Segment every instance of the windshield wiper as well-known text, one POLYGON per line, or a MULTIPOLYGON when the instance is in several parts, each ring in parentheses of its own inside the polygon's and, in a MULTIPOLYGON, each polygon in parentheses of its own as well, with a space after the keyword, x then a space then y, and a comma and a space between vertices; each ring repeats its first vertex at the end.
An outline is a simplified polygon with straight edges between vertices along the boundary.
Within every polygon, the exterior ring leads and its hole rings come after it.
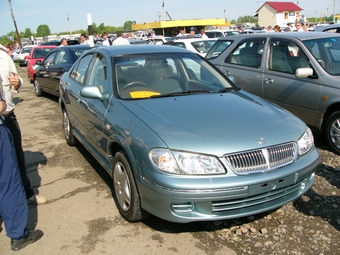
POLYGON ((211 91, 205 90, 189 90, 191 91, 186 91, 176 92, 164 94, 158 95, 154 95, 149 98, 152 98, 165 97, 180 96, 194 94, 211 93, 211 91))
POLYGON ((220 93, 229 92, 235 89, 232 87, 226 87, 228 88, 224 88, 217 91, 216 93, 220 93))

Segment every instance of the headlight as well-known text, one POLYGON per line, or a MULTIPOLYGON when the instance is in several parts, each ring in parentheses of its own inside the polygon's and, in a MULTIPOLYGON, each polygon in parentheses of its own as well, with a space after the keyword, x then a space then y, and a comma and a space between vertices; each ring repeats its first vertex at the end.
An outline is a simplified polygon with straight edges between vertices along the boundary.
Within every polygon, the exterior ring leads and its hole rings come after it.
POLYGON ((154 149, 150 151, 150 156, 151 160, 156 167, 161 170, 165 172, 177 174, 200 175, 221 174, 225 173, 225 169, 217 158, 210 156, 199 154, 184 152, 177 151, 173 151, 166 149, 154 149))
POLYGON ((309 151, 314 147, 314 140, 313 135, 310 129, 308 128, 306 132, 303 135, 298 141, 298 153, 300 156, 303 155, 309 151))

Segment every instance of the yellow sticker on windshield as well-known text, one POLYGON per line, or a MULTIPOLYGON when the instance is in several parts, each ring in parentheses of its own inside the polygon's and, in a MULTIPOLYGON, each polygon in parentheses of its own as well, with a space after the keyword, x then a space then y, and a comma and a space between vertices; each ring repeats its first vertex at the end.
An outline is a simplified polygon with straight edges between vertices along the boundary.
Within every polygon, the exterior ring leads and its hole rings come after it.
POLYGON ((146 98, 157 95, 161 95, 161 93, 152 91, 132 91, 134 92, 130 92, 131 99, 132 98, 146 98))

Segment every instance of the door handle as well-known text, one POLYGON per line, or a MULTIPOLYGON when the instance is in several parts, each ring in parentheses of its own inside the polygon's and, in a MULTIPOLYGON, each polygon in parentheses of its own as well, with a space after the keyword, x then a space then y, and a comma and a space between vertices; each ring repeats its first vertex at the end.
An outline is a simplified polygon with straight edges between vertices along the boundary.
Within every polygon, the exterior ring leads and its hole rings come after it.
POLYGON ((224 76, 226 76, 230 75, 230 71, 228 71, 226 70, 224 74, 226 75, 224 76))
POLYGON ((265 81, 267 84, 275 82, 274 81, 274 79, 270 78, 267 78, 265 81))

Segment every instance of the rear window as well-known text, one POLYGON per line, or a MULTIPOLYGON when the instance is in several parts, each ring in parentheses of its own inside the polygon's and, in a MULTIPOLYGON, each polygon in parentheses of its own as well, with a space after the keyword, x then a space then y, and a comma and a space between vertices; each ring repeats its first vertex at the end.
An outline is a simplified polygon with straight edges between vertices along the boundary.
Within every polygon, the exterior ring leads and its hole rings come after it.
POLYGON ((35 49, 33 54, 33 58, 45 58, 47 54, 53 50, 52 48, 48 48, 44 49, 35 49))

